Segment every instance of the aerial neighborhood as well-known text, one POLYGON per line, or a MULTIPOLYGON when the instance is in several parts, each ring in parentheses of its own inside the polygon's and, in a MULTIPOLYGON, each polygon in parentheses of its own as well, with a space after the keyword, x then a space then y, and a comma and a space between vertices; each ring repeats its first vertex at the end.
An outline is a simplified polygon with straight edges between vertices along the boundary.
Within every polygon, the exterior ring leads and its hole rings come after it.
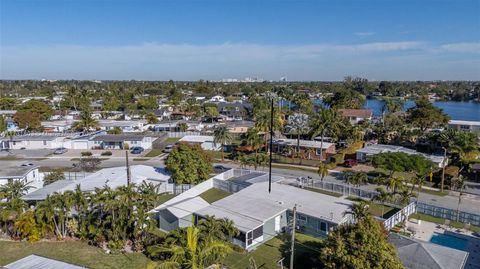
MULTIPOLYGON (((4 260, 6 268, 23 268, 22 264, 41 263, 75 269, 77 265, 96 268, 94 260, 81 257, 62 258, 55 244, 59 242, 76 242, 82 250, 97 249, 116 260, 118 268, 145 268, 149 264, 161 267, 171 263, 178 268, 255 268, 261 262, 268 268, 277 268, 279 263, 295 260, 295 268, 320 268, 337 262, 346 256, 357 259, 362 266, 376 262, 382 268, 480 268, 480 191, 479 116, 477 121, 467 120, 439 107, 432 96, 448 100, 458 84, 447 82, 397 82, 388 84, 347 77, 342 83, 267 83, 104 81, 2 81, 0 104, 0 208, 2 212, 0 220, 1 249, 26 241, 57 253, 32 251, 33 255, 4 260), (360 245, 369 251, 357 253, 351 245, 360 245), (381 255, 382 260, 371 261, 372 256, 381 255), (192 244, 198 244, 202 249, 192 250, 192 244), (369 239, 356 239, 364 233, 369 239)), ((478 103, 480 94, 479 84, 465 82, 462 86, 473 89, 465 96, 478 103)))

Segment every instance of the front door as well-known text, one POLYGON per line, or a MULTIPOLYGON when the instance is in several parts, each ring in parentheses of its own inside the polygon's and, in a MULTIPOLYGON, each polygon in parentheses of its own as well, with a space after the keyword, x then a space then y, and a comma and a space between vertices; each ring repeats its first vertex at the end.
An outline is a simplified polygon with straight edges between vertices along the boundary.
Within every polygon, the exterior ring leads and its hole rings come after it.
POLYGON ((276 218, 275 216, 275 232, 280 232, 281 228, 281 224, 280 226, 281 220, 281 216, 277 216, 276 218))

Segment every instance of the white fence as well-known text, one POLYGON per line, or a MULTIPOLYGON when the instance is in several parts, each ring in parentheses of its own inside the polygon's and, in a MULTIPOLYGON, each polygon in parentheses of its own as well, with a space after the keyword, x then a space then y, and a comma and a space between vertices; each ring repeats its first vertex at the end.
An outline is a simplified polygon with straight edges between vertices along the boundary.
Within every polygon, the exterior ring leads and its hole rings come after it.
POLYGON ((399 211, 383 222, 384 226, 387 230, 390 230, 398 224, 408 219, 408 217, 412 214, 416 212, 416 202, 411 202, 411 203, 403 208, 399 211))

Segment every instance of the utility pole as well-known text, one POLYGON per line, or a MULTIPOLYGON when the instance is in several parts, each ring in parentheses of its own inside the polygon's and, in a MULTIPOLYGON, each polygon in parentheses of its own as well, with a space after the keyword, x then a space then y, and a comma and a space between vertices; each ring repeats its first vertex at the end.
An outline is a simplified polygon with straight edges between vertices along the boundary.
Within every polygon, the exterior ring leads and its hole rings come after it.
POLYGON ((129 164, 128 151, 128 150, 125 151, 126 155, 126 161, 127 177, 127 186, 129 186, 131 182, 131 177, 129 164))
POLYGON ((293 269, 294 267, 294 248, 295 240, 296 222, 296 209, 297 205, 295 204, 293 208, 293 223, 292 227, 291 244, 291 250, 290 265, 290 269, 293 269))
POLYGON ((272 172, 272 156, 273 150, 272 152, 273 142, 273 134, 274 136, 273 127, 274 108, 274 99, 272 95, 271 98, 271 108, 270 131, 270 139, 269 148, 270 152, 269 159, 269 193, 271 192, 271 188, 272 172))
POLYGON ((444 186, 445 172, 445 168, 448 162, 446 155, 447 151, 448 150, 444 147, 441 148, 444 150, 444 158, 442 164, 443 165, 442 170, 441 187, 441 192, 445 191, 444 190, 444 186))

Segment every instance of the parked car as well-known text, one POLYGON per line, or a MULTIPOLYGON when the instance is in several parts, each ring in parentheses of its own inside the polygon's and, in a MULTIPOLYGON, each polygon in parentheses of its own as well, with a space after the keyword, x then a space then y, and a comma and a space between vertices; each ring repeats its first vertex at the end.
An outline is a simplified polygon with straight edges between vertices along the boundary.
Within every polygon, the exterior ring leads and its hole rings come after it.
POLYGON ((231 168, 220 165, 216 165, 212 168, 214 168, 214 172, 217 173, 222 173, 231 169, 231 168))
POLYGON ((142 147, 134 147, 131 149, 131 153, 134 154, 141 154, 144 150, 144 148, 142 147))
POLYGON ((54 150, 53 154, 57 154, 57 155, 66 153, 68 150, 67 148, 63 147, 59 148, 58 148, 54 150))
POLYGON ((347 159, 346 161, 345 159, 344 165, 343 163, 344 167, 351 168, 357 165, 358 165, 358 161, 354 159, 347 159))
POLYGON ((166 145, 163 151, 163 152, 168 153, 170 153, 173 149, 174 145, 170 144, 169 144, 167 145, 166 145))

